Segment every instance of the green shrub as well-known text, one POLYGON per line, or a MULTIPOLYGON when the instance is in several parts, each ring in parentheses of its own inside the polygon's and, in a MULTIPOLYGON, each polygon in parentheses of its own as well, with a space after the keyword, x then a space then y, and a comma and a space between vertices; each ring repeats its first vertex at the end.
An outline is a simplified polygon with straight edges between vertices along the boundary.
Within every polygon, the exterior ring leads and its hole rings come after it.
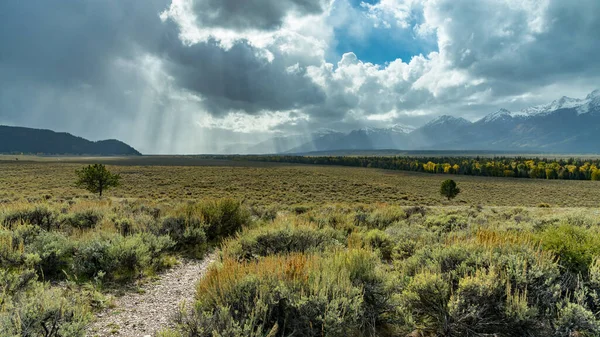
POLYGON ((249 223, 250 219, 248 210, 238 201, 231 199, 222 199, 214 201, 208 201, 204 202, 199 205, 200 211, 204 220, 207 225, 206 234, 209 241, 213 242, 229 236, 239 231, 245 225, 249 223))
POLYGON ((86 327, 91 318, 89 311, 89 305, 76 294, 67 289, 52 288, 46 284, 35 281, 35 275, 32 271, 10 272, 0 269, 0 284, 2 288, 0 295, 0 336, 46 336, 50 337, 71 336, 84 336, 86 327))
POLYGON ((110 240, 117 236, 109 235, 95 235, 95 236, 79 242, 73 259, 73 267, 75 274, 88 280, 93 279, 99 275, 102 275, 109 272, 113 269, 113 262, 109 254, 109 250, 112 244, 110 240))
POLYGON ((158 237, 151 234, 140 234, 124 237, 117 235, 102 234, 94 236, 79 243, 73 262, 75 274, 84 279, 90 280, 102 277, 107 281, 114 281, 121 282, 139 278, 147 272, 152 272, 165 266, 164 255, 174 244, 172 240, 166 236, 158 237))
POLYGON ((121 235, 126 236, 139 232, 135 226, 132 220, 128 218, 123 218, 121 219, 113 219, 113 222, 116 230, 118 230, 121 235))
POLYGON ((554 253, 560 258, 559 263, 572 273, 580 273, 586 276, 588 273, 590 265, 595 257, 600 254, 600 237, 597 232, 569 224, 564 224, 556 227, 552 227, 547 229, 541 233, 540 238, 543 248, 554 253))
POLYGON ((431 230, 437 232, 447 233, 464 229, 468 228, 468 219, 461 215, 451 214, 446 214, 439 216, 432 216, 427 218, 424 225, 431 230))
POLYGON ((38 205, 33 208, 18 210, 4 214, 3 225, 11 228, 16 225, 21 224, 30 224, 38 226, 48 231, 56 226, 57 213, 52 210, 48 207, 44 205, 38 205))
POLYGON ((344 234, 331 228, 318 229, 310 226, 295 226, 283 224, 272 227, 262 227, 244 232, 240 235, 239 239, 231 241, 224 247, 224 251, 229 257, 239 260, 249 260, 270 255, 295 253, 321 252, 329 248, 337 246, 342 246, 345 239, 344 234))
POLYGON ((42 277, 48 280, 57 279, 61 279, 65 277, 65 273, 72 273, 72 258, 75 252, 76 247, 72 241, 62 233, 52 232, 43 232, 26 248, 27 252, 38 255, 40 259, 38 267, 42 277))
POLYGON ((537 312, 534 308, 530 308, 527 299, 527 292, 513 292, 510 286, 495 269, 495 267, 488 270, 478 270, 473 275, 465 276, 459 281, 458 288, 453 292, 449 304, 449 312, 451 319, 449 328, 453 335, 464 336, 492 335, 497 334, 505 336, 520 336, 527 335, 529 331, 534 331, 538 321, 537 312))
POLYGON ((71 227, 79 229, 90 229, 95 227, 102 219, 103 215, 99 210, 89 209, 84 211, 67 214, 62 216, 60 220, 61 224, 71 227))
POLYGON ((407 314, 411 317, 406 320, 414 324, 413 328, 421 330, 425 335, 450 336, 450 315, 448 307, 451 291, 449 282, 443 279, 440 273, 425 271, 415 275, 401 295, 401 301, 407 314))
POLYGON ((168 217, 163 220, 160 228, 157 234, 164 235, 168 235, 173 240, 174 244, 173 246, 176 251, 180 251, 199 258, 203 256, 207 250, 208 245, 205 231, 206 225, 202 224, 199 220, 191 218, 177 217, 168 217))
POLYGON ((364 257, 360 253, 351 254, 340 253, 330 258, 320 258, 316 256, 295 254, 284 256, 271 256, 255 261, 241 263, 226 259, 221 266, 211 269, 198 286, 196 305, 192 314, 182 319, 184 336, 288 336, 292 335, 307 336, 368 336, 377 334, 372 328, 363 297, 364 285, 360 283, 371 277, 375 265, 372 256, 364 257))
POLYGON ((394 243, 390 235, 378 229, 374 229, 367 232, 364 237, 365 242, 372 248, 379 252, 382 259, 387 260, 391 260, 394 249, 394 243))
POLYGON ((385 207, 383 208, 379 208, 374 211, 368 216, 366 220, 367 226, 371 228, 384 229, 398 221, 402 220, 406 218, 406 213, 399 207, 385 207))
POLYGON ((555 331, 554 336, 559 337, 563 337, 580 336, 585 337, 600 336, 600 322, 593 313, 581 305, 574 303, 567 303, 561 309, 555 322, 555 331))
POLYGON ((143 275, 145 269, 149 267, 151 262, 151 257, 149 248, 140 235, 125 237, 117 237, 112 243, 107 251, 110 262, 109 268, 104 269, 113 280, 121 281, 125 281, 137 278, 143 275))
POLYGON ((24 248, 17 239, 13 239, 13 235, 10 231, 6 231, 0 230, 0 267, 5 269, 11 268, 18 267, 24 264, 25 261, 24 248))

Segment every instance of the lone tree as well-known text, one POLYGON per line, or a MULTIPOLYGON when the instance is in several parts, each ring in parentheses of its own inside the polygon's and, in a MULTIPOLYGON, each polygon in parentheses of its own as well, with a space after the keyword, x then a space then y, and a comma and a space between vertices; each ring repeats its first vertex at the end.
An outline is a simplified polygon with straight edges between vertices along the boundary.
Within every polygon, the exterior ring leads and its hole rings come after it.
POLYGON ((101 164, 93 164, 76 171, 78 178, 76 185, 77 187, 84 188, 93 193, 98 193, 100 197, 102 197, 103 191, 109 188, 119 186, 121 177, 119 174, 113 174, 107 170, 105 166, 101 164))
POLYGON ((440 191, 441 195, 447 197, 449 201, 450 200, 457 196, 460 192, 460 190, 457 186, 456 182, 450 179, 446 180, 442 183, 440 191))

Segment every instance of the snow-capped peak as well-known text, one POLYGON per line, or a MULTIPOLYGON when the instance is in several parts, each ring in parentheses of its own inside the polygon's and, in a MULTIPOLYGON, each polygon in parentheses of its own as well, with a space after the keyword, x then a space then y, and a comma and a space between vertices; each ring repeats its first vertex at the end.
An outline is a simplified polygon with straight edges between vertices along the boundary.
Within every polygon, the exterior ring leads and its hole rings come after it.
POLYGON ((401 133, 405 133, 407 134, 415 130, 415 127, 410 125, 398 124, 394 124, 390 129, 395 132, 401 133))
POLYGON ((395 124, 388 128, 383 128, 365 127, 352 131, 355 132, 359 132, 367 134, 380 133, 388 133, 392 132, 395 133, 405 133, 407 134, 413 131, 415 128, 412 126, 400 124, 395 124))
POLYGON ((443 115, 434 119, 425 125, 428 126, 432 126, 444 124, 448 123, 453 124, 459 125, 464 124, 469 124, 471 123, 467 120, 461 117, 455 117, 448 115, 443 115))
POLYGON ((530 116, 539 115, 546 115, 560 109, 576 109, 579 114, 584 114, 594 110, 600 110, 600 90, 595 90, 587 95, 585 99, 579 99, 563 96, 563 97, 548 104, 540 105, 524 109, 512 115, 530 116))
POLYGON ((524 109, 519 112, 520 115, 525 115, 529 116, 534 115, 542 115, 550 113, 557 110, 562 109, 575 108, 581 106, 584 102, 584 100, 567 97, 563 95, 563 97, 550 103, 531 107, 524 109))
POLYGON ((596 89, 586 96, 586 100, 593 100, 599 98, 600 98, 600 89, 596 89))
POLYGON ((510 111, 503 108, 502 109, 487 115, 480 120, 479 122, 487 123, 492 122, 498 120, 509 118, 512 118, 512 115, 510 111))

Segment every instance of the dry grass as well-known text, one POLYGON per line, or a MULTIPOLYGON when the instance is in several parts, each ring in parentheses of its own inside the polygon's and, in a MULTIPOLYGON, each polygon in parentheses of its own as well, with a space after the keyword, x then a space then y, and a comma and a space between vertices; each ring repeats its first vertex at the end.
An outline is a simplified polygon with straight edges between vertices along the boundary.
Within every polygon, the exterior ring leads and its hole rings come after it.
MULTIPOLYGON (((589 181, 560 181, 462 176, 452 176, 463 192, 452 202, 445 201, 439 194, 439 185, 448 176, 359 168, 223 161, 215 160, 195 160, 176 157, 171 158, 151 157, 147 159, 97 159, 108 164, 109 169, 123 175, 123 187, 109 191, 107 195, 113 198, 132 198, 161 202, 211 198, 234 197, 259 205, 320 205, 324 203, 366 204, 379 203, 406 205, 451 205, 534 206, 544 202, 554 207, 597 207, 600 203, 600 183, 589 181)), ((91 195, 74 187, 75 170, 90 162, 82 158, 79 163, 53 158, 42 161, 0 161, 0 202, 31 201, 50 199, 63 201, 82 197, 95 198, 91 195)))

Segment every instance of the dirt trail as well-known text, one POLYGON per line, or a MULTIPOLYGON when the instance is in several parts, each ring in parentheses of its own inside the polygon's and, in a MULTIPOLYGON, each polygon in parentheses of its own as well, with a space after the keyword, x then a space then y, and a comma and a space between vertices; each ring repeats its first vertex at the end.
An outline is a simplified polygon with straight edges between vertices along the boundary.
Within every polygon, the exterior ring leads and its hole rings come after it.
POLYGON ((102 337, 106 336, 117 337, 140 337, 153 336, 163 328, 170 327, 173 316, 179 309, 179 304, 185 300, 188 304, 193 300, 195 293, 195 285, 203 276, 216 257, 215 252, 202 260, 185 260, 180 264, 160 275, 157 281, 143 286, 139 292, 129 292, 122 296, 115 299, 115 307, 104 311, 97 315, 97 319, 89 328, 86 336, 93 337, 102 337))

